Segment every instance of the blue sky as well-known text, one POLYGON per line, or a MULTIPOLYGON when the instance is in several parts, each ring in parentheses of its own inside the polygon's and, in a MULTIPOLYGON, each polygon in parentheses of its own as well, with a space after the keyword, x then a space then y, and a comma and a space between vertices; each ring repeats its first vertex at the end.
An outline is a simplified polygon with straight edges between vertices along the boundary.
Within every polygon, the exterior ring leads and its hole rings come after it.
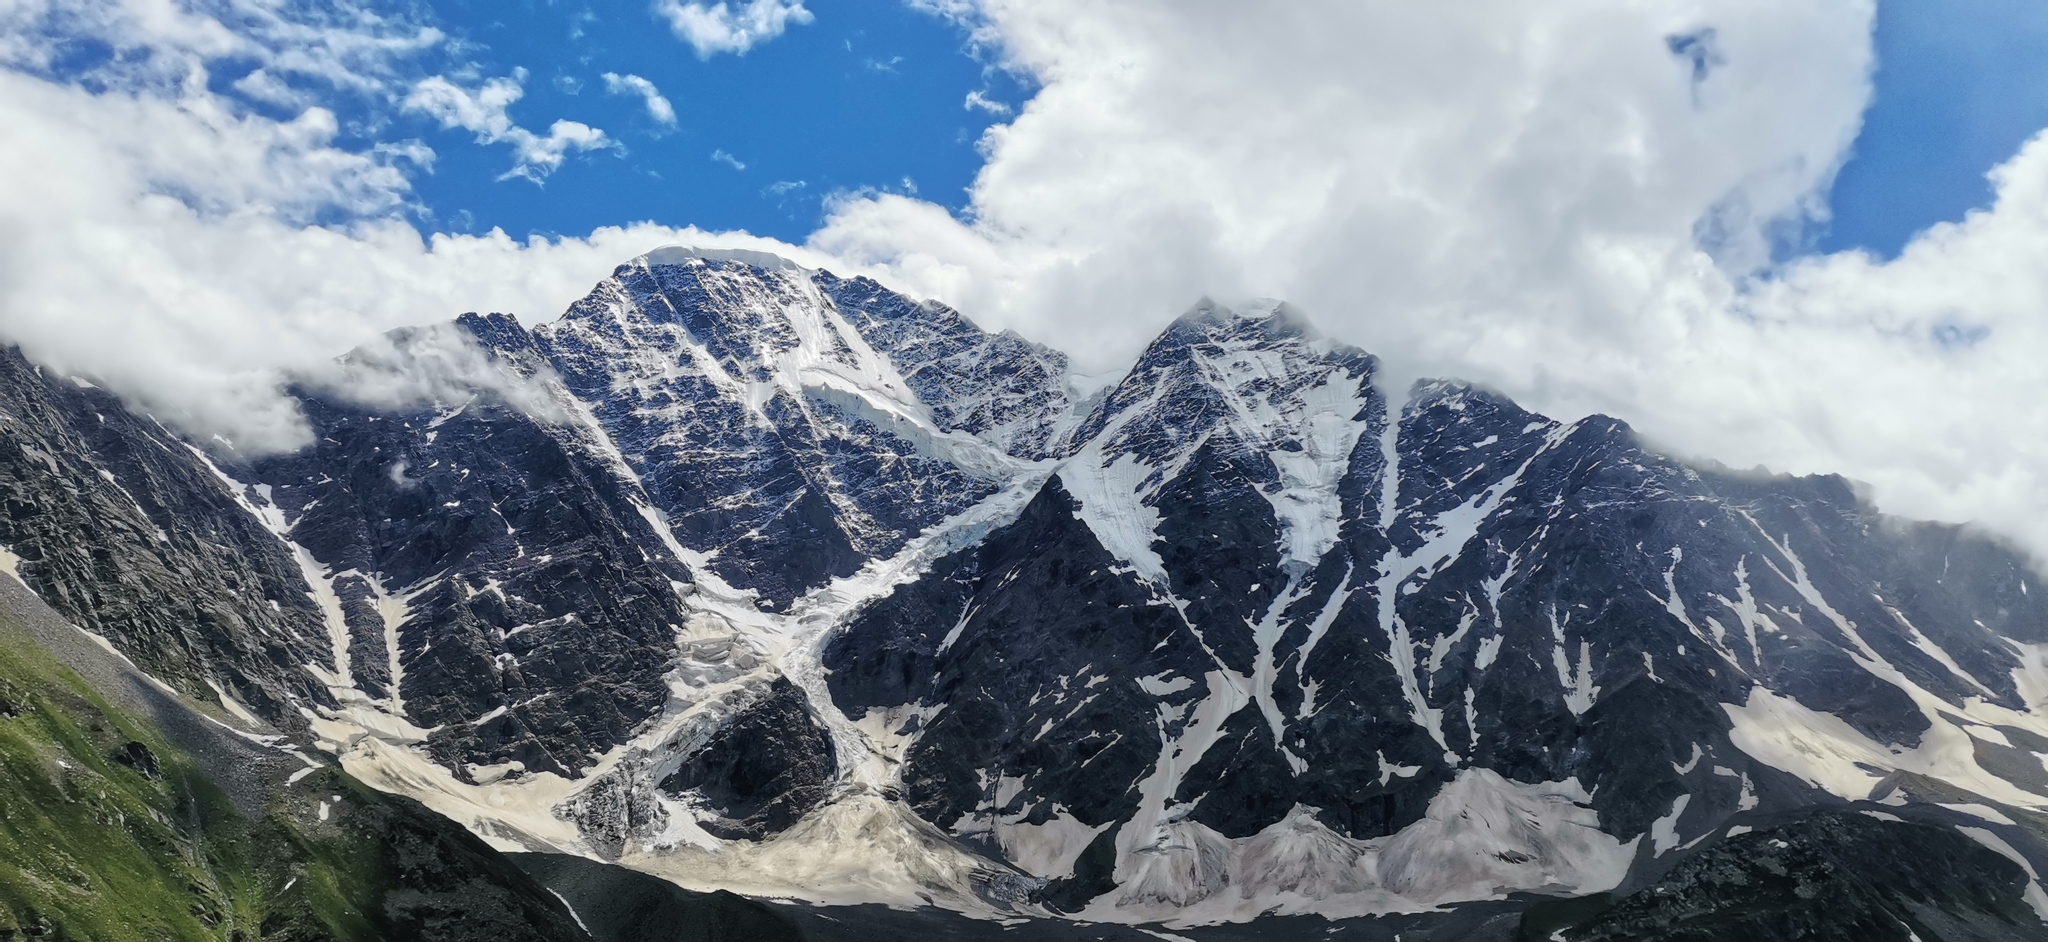
MULTIPOLYGON (((447 57, 480 81, 524 71, 523 95, 507 112, 520 125, 541 129, 562 118, 603 129, 612 146, 570 154, 564 166, 541 179, 502 176, 515 162, 505 145, 478 142, 468 130, 444 128, 424 114, 381 115, 400 126, 355 124, 363 142, 413 134, 437 154, 431 172, 416 174, 414 185, 427 228, 445 231, 574 234, 638 220, 750 232, 799 242, 815 227, 831 194, 864 189, 909 192, 959 212, 981 159, 975 144, 984 130, 1027 101, 1032 91, 1013 73, 994 67, 958 25, 902 2, 823 0, 805 5, 812 18, 741 52, 700 56, 647 7, 524 0, 438 0, 422 10, 421 20, 448 34, 447 57), (655 121, 639 96, 607 93, 604 72, 643 77, 674 105, 675 123, 655 121), (965 107, 970 92, 1000 107, 965 107)), ((1890 258, 1919 230, 1990 202, 1985 173, 2048 123, 2048 5, 2028 0, 1880 0, 1877 19, 1875 95, 1862 132, 1829 197, 1832 221, 1811 231, 1802 250, 1821 253, 1859 247, 1890 258)))
POLYGON ((539 0, 441 0, 424 20, 451 36, 450 48, 480 80, 526 71, 522 96, 507 112, 516 123, 540 131, 559 118, 601 128, 617 145, 576 153, 544 179, 500 178, 515 161, 504 144, 479 144, 466 129, 445 129, 424 114, 400 114, 398 127, 359 128, 366 140, 415 135, 437 153, 431 173, 416 175, 413 188, 430 214, 426 226, 446 231, 570 234, 640 220, 751 232, 798 241, 815 228, 830 194, 866 188, 915 194, 958 211, 981 160, 975 142, 1000 113, 964 105, 970 91, 1013 108, 1029 96, 1015 75, 982 63, 963 28, 900 3, 827 0, 806 5, 813 18, 743 52, 700 56, 642 3, 593 5, 539 0), (674 106, 674 126, 655 121, 640 96, 607 93, 606 72, 644 77, 674 106))
POLYGON ((1074 0, 553 0, 24 0, 0 8, 0 338, 211 431, 245 439, 291 424, 268 378, 401 325, 435 323, 463 310, 506 310, 534 323, 556 316, 619 262, 664 242, 750 245, 865 274, 1064 350, 1092 371, 1116 369, 1198 297, 1286 297, 1331 333, 1420 375, 1469 377, 1555 415, 1615 414, 1688 454, 1866 479, 1908 516, 2021 521, 2048 548, 2048 416, 2008 407, 2048 396, 2048 270, 2030 262, 2048 233, 2048 150, 2015 152, 2048 122, 2048 5, 2031 0, 1861 0, 1413 4, 1318 0, 1273 4, 1074 0), (1986 170, 2011 160, 2010 207, 1930 251, 1892 257, 1913 234, 1987 204, 1986 170), (1705 210, 1732 251, 1719 269, 1686 252, 1705 210), (998 69, 951 15, 971 20, 1047 90, 998 69), (1766 251, 1824 185, 1832 220, 1766 251), (1715 31, 1711 75, 1662 43, 1715 31), (988 159, 974 219, 952 219, 988 159), (1031 103, 986 158, 976 141, 1031 103))
MULTIPOLYGON (((1033 94, 1021 76, 996 67, 957 23, 904 2, 821 0, 803 6, 809 17, 741 52, 697 53, 651 7, 638 3, 596 5, 548 0, 435 0, 415 9, 414 17, 447 37, 414 66, 478 84, 516 78, 522 95, 506 112, 514 124, 540 132, 559 119, 603 130, 606 146, 572 151, 553 173, 505 177, 517 162, 510 147, 423 114, 341 96, 321 96, 343 118, 343 144, 369 145, 410 137, 434 151, 432 168, 411 173, 420 224, 430 230, 476 234, 497 227, 515 235, 575 235, 635 221, 749 231, 798 243, 815 228, 831 195, 862 190, 908 192, 958 212, 981 161, 977 140, 1033 94), (674 106, 673 124, 652 117, 642 96, 609 93, 604 73, 643 78, 674 106), (966 107, 971 92, 992 106, 966 107)), ((1829 196, 1831 221, 1810 228, 1795 250, 1808 253, 1860 248, 1891 258, 1915 232, 1990 202, 1985 173, 2048 123, 2048 5, 2030 0, 1879 0, 1875 94, 1861 133, 1829 196)), ((232 95, 239 72, 226 62, 214 70, 215 89, 232 95)), ((88 65, 103 51, 87 45, 72 55, 88 65)), ((296 109, 278 105, 272 116, 288 118, 296 109)))
MULTIPOLYGON (((958 211, 981 160, 976 144, 989 125, 1009 119, 1033 91, 1020 74, 994 67, 958 23, 902 2, 781 1, 802 11, 781 33, 761 37, 746 49, 699 52, 665 21, 657 3, 594 4, 543 0, 433 0, 391 17, 390 33, 426 26, 442 35, 415 55, 384 58, 402 84, 437 75, 470 93, 490 82, 516 83, 520 95, 504 112, 514 125, 542 135, 559 119, 602 130, 605 146, 571 151, 554 171, 505 177, 517 163, 512 147, 379 97, 292 76, 287 83, 312 97, 271 102, 239 85, 258 63, 221 59, 209 63, 211 90, 280 121, 312 102, 335 111, 342 122, 339 146, 365 150, 410 138, 432 148, 431 167, 406 164, 422 226, 430 230, 478 234, 497 226, 512 234, 581 235, 597 227, 645 220, 717 230, 739 229, 798 242, 815 228, 831 195, 865 190, 909 193, 958 211), (617 92, 605 74, 643 82, 671 105, 674 121, 658 120, 641 94, 617 92)), ((52 32, 55 77, 83 76, 89 88, 112 52, 100 41, 52 32)), ((302 15, 314 15, 318 5, 293 3, 302 15)))
POLYGON ((1992 194, 1984 172, 2011 157, 2021 143, 2048 125, 2048 5, 2034 0, 1879 0, 1875 42, 1878 59, 1874 98, 1850 159, 1843 167, 1831 193, 1832 224, 1814 245, 1820 252, 1860 247, 1886 258, 1896 254, 1912 234, 1936 222, 1958 220, 1971 208, 1988 205, 1992 194))

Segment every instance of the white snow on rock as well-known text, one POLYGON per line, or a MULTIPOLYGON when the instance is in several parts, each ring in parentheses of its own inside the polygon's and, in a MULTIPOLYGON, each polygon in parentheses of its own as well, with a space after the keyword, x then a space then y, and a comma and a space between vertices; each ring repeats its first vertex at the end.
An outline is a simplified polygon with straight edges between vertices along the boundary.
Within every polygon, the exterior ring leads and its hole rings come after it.
POLYGON ((1060 468, 1060 476, 1083 505, 1083 517, 1107 549, 1131 564, 1145 579, 1164 581, 1164 569, 1151 547, 1159 516, 1152 506, 1158 492, 1206 442, 1272 463, 1279 480, 1261 490, 1281 527, 1283 566, 1312 567, 1335 543, 1342 512, 1336 487, 1351 467, 1354 450, 1373 423, 1370 379, 1359 353, 1317 336, 1283 303, 1261 300, 1236 310, 1206 300, 1189 312, 1109 394, 1081 429, 1090 436, 1060 468))
POLYGON ((2048 891, 2044 891, 2034 865, 2008 842, 1988 829, 1976 827, 1960 826, 1957 830, 2013 861, 2024 869, 2028 878, 2027 886, 2023 893, 2023 899, 2044 923, 2048 923, 2048 891))
POLYGON ((1692 797, 1691 793, 1684 793, 1675 798, 1671 811, 1653 822, 1651 832, 1653 856, 1660 856, 1679 845, 1682 839, 1677 830, 1677 823, 1684 813, 1692 797))
MULTIPOLYGON (((621 862, 690 887, 836 903, 935 904, 993 916, 987 883, 1067 877, 1091 841, 1113 832, 1117 888, 1089 904, 1082 919, 1186 925, 1296 912, 1334 916, 1415 911, 1520 892, 1586 894, 1619 886, 1646 838, 1651 858, 1681 848, 1686 811, 1709 833, 1722 825, 1683 793, 1644 835, 1625 842, 1605 832, 1580 782, 1522 783, 1470 765, 1446 739, 1440 674, 1467 657, 1479 673, 1529 657, 1570 713, 1583 717, 1599 700, 1598 655, 1569 611, 1547 608, 1549 636, 1503 654, 1501 595, 1521 559, 1500 547, 1457 625, 1408 625, 1395 605, 1469 554, 1496 551, 1477 535, 1510 502, 1530 468, 1572 430, 1538 420, 1520 466, 1486 465, 1449 510, 1416 497, 1442 482, 1401 480, 1401 403, 1373 391, 1369 358, 1307 332, 1280 303, 1197 306, 1167 339, 1187 346, 1082 398, 1076 377, 1060 375, 1063 400, 1018 405, 1016 392, 949 386, 947 401, 925 401, 938 369, 997 376, 1023 365, 1059 372, 1065 361, 1014 338, 891 326, 832 301, 828 275, 765 253, 667 247, 621 270, 690 269, 736 330, 716 340, 693 332, 665 295, 616 289, 535 335, 579 348, 603 381, 604 403, 577 398, 564 379, 543 377, 559 435, 611 467, 664 550, 689 571, 664 710, 575 781, 509 764, 466 767, 467 781, 427 758, 427 731, 406 720, 398 635, 422 586, 387 586, 380 574, 332 570, 303 548, 268 495, 207 467, 292 556, 326 622, 327 662, 308 665, 341 705, 306 710, 317 744, 372 787, 415 797, 501 848, 598 854, 576 819, 616 777, 648 790, 780 679, 803 691, 840 762, 829 798, 789 829, 762 841, 725 841, 706 832, 689 803, 647 794, 666 817, 659 828, 628 834, 621 862), (1284 580, 1262 620, 1244 619, 1256 653, 1248 675, 1217 664, 1137 680, 1157 703, 1158 759, 1136 787, 1139 809, 1125 820, 1085 825, 1065 806, 1012 808, 1024 779, 985 771, 993 798, 945 834, 897 799, 909 746, 941 704, 841 716, 827 689, 821 647, 850 614, 1011 521, 1055 474, 1099 543, 1178 611, 1156 543, 1162 491, 1205 444, 1275 474, 1259 488, 1277 523, 1284 580), (1416 822, 1394 835, 1361 841, 1332 831, 1305 805, 1255 835, 1231 839, 1200 823, 1173 796, 1239 710, 1256 709, 1278 742, 1289 723, 1314 716, 1321 683, 1300 675, 1301 705, 1290 718, 1273 690, 1286 656, 1298 671, 1347 606, 1371 594, 1408 718, 1432 737, 1455 773, 1416 822), (725 545, 682 535, 643 477, 661 447, 691 457, 795 434, 879 455, 883 463, 972 480, 907 528, 856 481, 823 464, 802 469, 861 552, 859 569, 810 588, 779 612, 717 569, 725 545), (1286 615, 1307 593, 1307 574, 1335 545, 1343 515, 1337 488, 1356 463, 1381 475, 1379 532, 1412 526, 1415 537, 1345 574, 1317 612, 1286 615), (336 580, 365 579, 383 622, 388 694, 372 699, 357 686, 336 580), (655 429, 634 451, 613 437, 619 413, 655 429), (1276 650, 1294 628, 1299 648, 1276 650)), ((1679 626, 1736 669, 1765 674, 1760 639, 1803 617, 1761 598, 1799 598, 1806 628, 1832 633, 1861 668, 1905 693, 1931 724, 1916 748, 1874 741, 1842 719, 1759 684, 1727 711, 1733 744, 1751 758, 1845 799, 1863 800, 1894 771, 1931 776, 1984 799, 1948 805, 2003 827, 2014 819, 1991 805, 2048 812, 2048 797, 1982 767, 1980 743, 2007 749, 2047 730, 2048 645, 2010 643, 2021 665, 2011 674, 2028 711, 1999 707, 1988 687, 1880 596, 1893 624, 1857 626, 1829 602, 1791 543, 1751 520, 1770 547, 1739 558, 1716 606, 1679 597, 1681 551, 1673 548, 1657 602, 1679 626), (1894 632, 1984 698, 1954 704, 1920 688, 1865 641, 1864 630, 1894 632)), ((2028 868, 2027 900, 2048 922, 2048 894, 2012 847, 1985 828, 1961 829, 2028 868)), ((1686 648, 1675 659, 1641 652, 1643 671, 1679 679, 1686 648)), ((1739 811, 1760 805, 1750 775, 1717 765, 1712 774, 1742 779, 1739 811)), ((1379 786, 1424 773, 1379 757, 1379 786)), ((1474 689, 1462 693, 1470 747, 1479 746, 1474 689)), ((1674 773, 1690 775, 1706 753, 1697 743, 1674 773)), ((0 546, 0 571, 17 575, 22 560, 0 546)), ((220 699, 244 723, 255 719, 223 691, 220 699)), ((920 318, 950 313, 921 301, 920 318)), ((1295 775, 1307 764, 1281 746, 1295 775)), ((951 648, 968 615, 938 645, 951 648)))

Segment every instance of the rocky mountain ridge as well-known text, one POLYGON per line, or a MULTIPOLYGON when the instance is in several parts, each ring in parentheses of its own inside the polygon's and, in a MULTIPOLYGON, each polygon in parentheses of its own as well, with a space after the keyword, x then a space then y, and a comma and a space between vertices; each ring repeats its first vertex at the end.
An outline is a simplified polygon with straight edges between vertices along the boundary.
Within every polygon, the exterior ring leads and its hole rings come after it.
MULTIPOLYGON (((752 253, 664 249, 625 264, 560 319, 530 329, 501 314, 400 333, 343 359, 351 382, 294 386, 316 444, 297 454, 250 456, 189 444, 90 385, 0 356, 0 561, 58 609, 179 689, 321 746, 365 782, 419 799, 502 847, 599 855, 702 889, 1122 921, 1234 921, 1272 913, 1387 914, 1526 893, 1572 896, 1643 888, 1762 817, 1848 807, 1945 809, 2031 867, 2048 863, 2048 612, 2022 556, 1964 528, 1884 518, 1840 479, 1745 476, 1657 455, 1613 418, 1556 423, 1483 389, 1444 380, 1388 391, 1373 356, 1322 337, 1285 304, 1200 305, 1165 330, 1116 384, 1083 397, 1060 354, 883 288, 752 253)), ((2020 892, 2048 920, 2048 900, 2030 869, 2020 892)))

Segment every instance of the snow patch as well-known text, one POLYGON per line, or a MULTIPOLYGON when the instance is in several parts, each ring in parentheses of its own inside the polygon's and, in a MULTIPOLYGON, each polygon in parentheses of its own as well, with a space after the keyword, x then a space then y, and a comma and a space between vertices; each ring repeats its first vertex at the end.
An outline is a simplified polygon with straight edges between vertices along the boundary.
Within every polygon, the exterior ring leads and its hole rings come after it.
POLYGON ((2044 923, 2048 923, 2048 892, 2043 891, 2038 873, 2032 863, 1998 835, 1984 828, 1961 826, 1957 830, 2006 857, 2023 868, 2028 878, 2028 883, 2022 897, 2044 923))
POLYGON ((216 695, 225 710, 236 719, 253 728, 262 728, 266 726, 258 717, 224 688, 211 678, 205 678, 205 682, 216 695))
POLYGON ((1651 830, 1653 856, 1661 857, 1663 853, 1678 846, 1681 840, 1677 830, 1677 822, 1682 816, 1692 796, 1688 793, 1679 795, 1675 800, 1670 812, 1654 821, 1651 830))
POLYGON ((1107 552, 1131 565, 1140 577, 1162 585, 1167 579, 1162 558, 1152 548, 1160 518, 1158 511, 1142 501, 1144 484, 1153 471, 1134 455, 1126 454, 1100 466, 1077 462, 1061 468, 1060 479, 1068 491, 1081 505, 1080 516, 1107 552))

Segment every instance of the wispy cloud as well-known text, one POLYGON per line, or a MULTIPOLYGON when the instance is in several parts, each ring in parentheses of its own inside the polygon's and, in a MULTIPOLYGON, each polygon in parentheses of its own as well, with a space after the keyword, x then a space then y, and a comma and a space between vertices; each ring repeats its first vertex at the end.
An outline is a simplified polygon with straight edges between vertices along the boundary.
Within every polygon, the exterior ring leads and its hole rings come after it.
POLYGON ((437 34, 389 12, 372 15, 359 0, 0 0, 0 265, 0 338, 58 372, 88 376, 165 422, 201 439, 219 434, 251 452, 295 448, 310 442, 293 400, 279 393, 285 376, 311 369, 391 328, 446 320, 456 310, 501 310, 541 318, 563 309, 621 261, 660 244, 745 245, 822 263, 824 259, 757 239, 642 224, 600 228, 586 236, 516 239, 463 211, 434 213, 413 192, 409 177, 434 161, 434 152, 392 120, 410 99, 414 113, 509 147, 528 136, 531 175, 600 133, 576 124, 516 131, 520 115, 507 117, 525 75, 485 91, 491 77, 436 40, 437 34), (247 86, 303 105, 276 106, 228 83, 261 67, 265 75, 247 86), (104 60, 55 61, 66 49, 111 49, 104 60))
POLYGON ((466 89, 439 75, 417 82, 400 105, 406 110, 435 117, 444 128, 470 130, 480 144, 508 143, 514 148, 516 163, 500 180, 516 176, 538 183, 562 164, 568 153, 616 146, 602 130, 575 121, 557 120, 550 126, 548 134, 542 136, 513 123, 506 109, 523 96, 524 69, 519 69, 509 77, 491 79, 475 90, 466 89))
POLYGON ((978 90, 970 90, 967 95, 962 107, 967 110, 980 110, 996 116, 1009 116, 1013 110, 1009 104, 988 97, 978 90))
POLYGON ((743 171, 747 169, 747 165, 731 154, 721 149, 711 152, 710 159, 715 162, 723 163, 738 171, 743 171))
POLYGON ((674 126, 677 122, 676 113, 671 103, 651 81, 635 74, 622 74, 607 72, 602 77, 606 84, 607 93, 611 95, 637 95, 643 98, 649 115, 660 124, 674 126))
POLYGON ((699 57, 706 59, 723 52, 743 54, 755 45, 777 38, 791 25, 809 24, 814 17, 799 0, 749 0, 736 8, 724 1, 711 5, 679 0, 655 0, 654 12, 666 20, 674 34, 693 48, 699 57))
POLYGON ((231 74, 248 72, 228 85, 247 98, 277 106, 301 109, 319 104, 318 96, 337 91, 380 96, 401 84, 418 57, 446 46, 444 33, 403 12, 369 10, 360 2, 312 4, 281 3, 270 0, 214 0, 200 4, 129 0, 13 0, 0 3, 0 67, 44 76, 62 72, 68 79, 110 89, 167 89, 226 60, 231 74), (80 58, 69 53, 80 48, 98 48, 103 52, 80 58))

